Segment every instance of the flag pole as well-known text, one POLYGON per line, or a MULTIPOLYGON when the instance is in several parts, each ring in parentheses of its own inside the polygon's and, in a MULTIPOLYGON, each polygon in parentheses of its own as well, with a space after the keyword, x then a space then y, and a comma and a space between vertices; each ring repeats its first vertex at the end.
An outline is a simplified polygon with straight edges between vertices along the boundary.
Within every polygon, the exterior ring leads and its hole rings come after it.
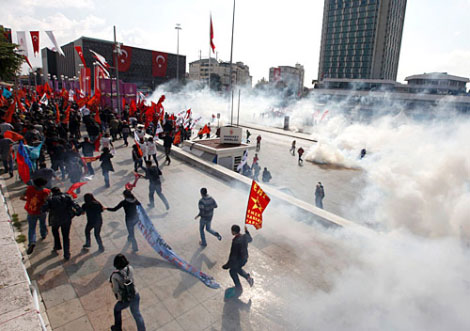
POLYGON ((114 36, 114 44, 115 48, 114 50, 115 56, 114 60, 116 77, 116 82, 117 98, 117 102, 118 114, 121 115, 121 106, 120 95, 119 78, 118 61, 118 57, 119 49, 118 51, 119 46, 116 39, 116 28, 117 27, 113 26, 114 36))
POLYGON ((231 114, 231 125, 233 125, 233 94, 232 79, 233 67, 232 69, 233 53, 233 43, 234 29, 235 9, 235 0, 234 0, 233 5, 233 11, 232 28, 231 43, 230 62, 230 78, 229 76, 230 81, 231 101, 231 106, 230 110, 231 114))
POLYGON ((209 35, 209 65, 208 76, 208 80, 209 92, 211 88, 211 26, 212 22, 211 18, 211 14, 210 13, 210 18, 209 35))

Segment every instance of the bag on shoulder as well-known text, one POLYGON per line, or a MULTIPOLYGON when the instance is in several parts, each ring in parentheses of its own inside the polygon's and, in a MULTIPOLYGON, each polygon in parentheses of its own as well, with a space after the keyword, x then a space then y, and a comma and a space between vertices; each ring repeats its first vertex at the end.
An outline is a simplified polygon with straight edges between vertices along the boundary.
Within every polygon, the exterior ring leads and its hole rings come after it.
POLYGON ((129 277, 129 268, 127 268, 127 272, 124 274, 120 271, 116 271, 112 273, 115 274, 119 274, 123 279, 122 285, 121 283, 119 287, 119 292, 121 296, 121 301, 124 302, 128 302, 132 301, 135 297, 136 293, 135 288, 135 286, 133 282, 129 277))

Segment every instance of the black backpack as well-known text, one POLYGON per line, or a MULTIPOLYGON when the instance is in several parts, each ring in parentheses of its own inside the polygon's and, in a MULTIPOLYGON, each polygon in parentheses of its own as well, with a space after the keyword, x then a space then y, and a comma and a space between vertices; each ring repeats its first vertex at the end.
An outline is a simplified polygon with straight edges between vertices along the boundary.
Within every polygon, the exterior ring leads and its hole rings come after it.
POLYGON ((135 288, 135 286, 132 280, 128 277, 129 275, 129 267, 127 267, 127 271, 124 275, 121 271, 114 271, 110 278, 110 282, 112 282, 112 275, 114 274, 118 274, 123 278, 123 282, 121 283, 119 287, 119 291, 121 295, 121 301, 126 303, 132 301, 135 297, 136 293, 135 288))

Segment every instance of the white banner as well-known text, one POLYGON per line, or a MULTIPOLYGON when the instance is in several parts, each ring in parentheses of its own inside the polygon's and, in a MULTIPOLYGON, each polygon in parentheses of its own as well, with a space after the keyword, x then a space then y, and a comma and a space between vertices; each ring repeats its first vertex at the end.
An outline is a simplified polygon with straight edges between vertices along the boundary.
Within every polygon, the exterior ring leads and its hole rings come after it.
POLYGON ((17 31, 17 42, 19 46, 18 47, 18 54, 28 57, 28 49, 26 41, 26 36, 25 31, 17 31))
POLYGON ((59 53, 60 55, 65 56, 64 52, 58 44, 54 35, 52 31, 45 31, 49 38, 53 44, 55 48, 55 51, 59 53))

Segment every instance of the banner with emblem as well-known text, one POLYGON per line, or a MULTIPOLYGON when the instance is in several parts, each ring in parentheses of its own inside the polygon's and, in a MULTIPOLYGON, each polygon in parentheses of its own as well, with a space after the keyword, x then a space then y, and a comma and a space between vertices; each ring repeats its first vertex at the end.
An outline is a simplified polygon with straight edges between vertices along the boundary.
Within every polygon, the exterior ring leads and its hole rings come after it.
POLYGON ((246 214, 245 224, 250 224, 254 226, 258 231, 262 226, 262 214, 265 209, 269 203, 270 199, 264 192, 258 184, 253 179, 248 202, 246 214))
POLYGON ((208 287, 216 289, 221 286, 214 280, 214 278, 206 274, 194 267, 177 255, 156 230, 153 224, 145 211, 141 205, 137 205, 138 219, 137 225, 144 237, 152 248, 161 256, 166 260, 188 273, 196 277, 204 283, 208 287))

